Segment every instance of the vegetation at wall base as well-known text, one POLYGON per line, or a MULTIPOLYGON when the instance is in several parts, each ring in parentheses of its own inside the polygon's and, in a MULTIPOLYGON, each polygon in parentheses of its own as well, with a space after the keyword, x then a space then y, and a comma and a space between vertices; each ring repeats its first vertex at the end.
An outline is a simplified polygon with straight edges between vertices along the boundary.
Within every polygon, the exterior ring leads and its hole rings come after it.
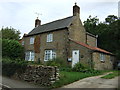
POLYGON ((19 59, 13 59, 15 60, 8 58, 3 58, 2 61, 2 75, 4 75, 10 77, 15 74, 16 71, 19 71, 19 74, 23 73, 27 65, 27 62, 23 60, 19 59))
POLYGON ((113 72, 109 74, 102 77, 101 78, 107 79, 111 79, 117 76, 120 76, 120 71, 113 71, 113 72))
POLYGON ((68 66, 63 58, 59 57, 58 57, 56 58, 55 58, 46 62, 47 67, 48 66, 52 66, 63 67, 67 67, 68 66))

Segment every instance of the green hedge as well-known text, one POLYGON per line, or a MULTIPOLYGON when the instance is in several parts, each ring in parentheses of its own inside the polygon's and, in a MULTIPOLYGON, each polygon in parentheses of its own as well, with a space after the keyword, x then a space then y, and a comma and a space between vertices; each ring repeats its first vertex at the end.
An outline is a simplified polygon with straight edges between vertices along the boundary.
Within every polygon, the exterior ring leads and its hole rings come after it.
MULTIPOLYGON (((24 54, 24 49, 20 43, 18 41, 14 40, 2 39, 2 56, 4 57, 17 58, 21 58, 24 54)), ((1 40, 1 39, 0 38, 0 40, 1 40)))
POLYGON ((19 59, 12 60, 9 58, 3 58, 2 61, 2 74, 6 76, 10 77, 15 74, 16 71, 19 71, 20 74, 23 73, 27 65, 27 62, 23 60, 19 59))

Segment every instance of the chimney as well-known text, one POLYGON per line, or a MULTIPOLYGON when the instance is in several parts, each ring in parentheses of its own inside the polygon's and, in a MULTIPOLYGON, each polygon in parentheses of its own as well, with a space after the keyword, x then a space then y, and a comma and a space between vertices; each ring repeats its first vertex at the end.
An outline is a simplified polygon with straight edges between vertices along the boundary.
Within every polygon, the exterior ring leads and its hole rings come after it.
POLYGON ((77 6, 76 2, 75 5, 73 7, 73 16, 78 16, 79 18, 80 14, 80 8, 81 7, 77 6))
POLYGON ((38 19, 38 16, 37 19, 35 21, 35 27, 37 27, 41 25, 41 20, 38 19))

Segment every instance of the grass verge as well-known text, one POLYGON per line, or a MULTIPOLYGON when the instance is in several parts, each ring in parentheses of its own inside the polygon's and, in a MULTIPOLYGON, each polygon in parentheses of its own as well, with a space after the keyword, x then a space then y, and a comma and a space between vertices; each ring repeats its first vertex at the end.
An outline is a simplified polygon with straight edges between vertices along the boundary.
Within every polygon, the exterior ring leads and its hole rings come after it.
POLYGON ((103 71, 102 71, 98 73, 88 73, 76 72, 72 72, 60 71, 60 79, 53 84, 50 88, 57 88, 71 83, 79 80, 87 77, 100 75, 104 73, 103 71))
POLYGON ((101 78, 107 79, 111 79, 115 77, 120 75, 120 71, 113 71, 113 72, 109 74, 102 77, 101 78))

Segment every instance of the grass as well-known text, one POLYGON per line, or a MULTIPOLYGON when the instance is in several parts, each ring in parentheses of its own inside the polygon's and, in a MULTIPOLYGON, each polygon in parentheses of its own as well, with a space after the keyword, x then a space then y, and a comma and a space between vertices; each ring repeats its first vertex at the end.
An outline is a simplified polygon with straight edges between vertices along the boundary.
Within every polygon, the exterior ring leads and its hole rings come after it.
POLYGON ((60 74, 60 80, 56 81, 51 87, 52 88, 57 88, 71 83, 79 80, 87 77, 99 75, 103 73, 104 72, 96 73, 89 73, 75 72, 71 72, 61 71, 60 74))
POLYGON ((113 72, 109 74, 102 77, 101 78, 107 79, 111 79, 115 77, 120 75, 120 71, 113 71, 113 72))

